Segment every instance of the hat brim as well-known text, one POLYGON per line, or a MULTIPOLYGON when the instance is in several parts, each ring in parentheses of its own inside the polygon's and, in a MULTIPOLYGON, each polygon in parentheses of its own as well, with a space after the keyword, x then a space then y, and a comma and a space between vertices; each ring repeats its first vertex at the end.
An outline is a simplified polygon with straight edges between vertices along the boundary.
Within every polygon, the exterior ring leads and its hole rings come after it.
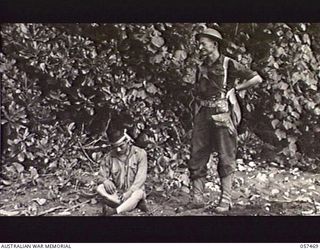
POLYGON ((112 147, 116 147, 122 144, 124 143, 122 142, 125 142, 127 138, 124 134, 123 136, 119 138, 119 139, 115 141, 110 143, 112 147))
POLYGON ((224 39, 221 39, 215 36, 210 35, 208 34, 200 33, 195 35, 196 39, 197 40, 198 40, 202 37, 206 37, 210 38, 210 39, 218 42, 222 44, 225 44, 226 43, 224 39))

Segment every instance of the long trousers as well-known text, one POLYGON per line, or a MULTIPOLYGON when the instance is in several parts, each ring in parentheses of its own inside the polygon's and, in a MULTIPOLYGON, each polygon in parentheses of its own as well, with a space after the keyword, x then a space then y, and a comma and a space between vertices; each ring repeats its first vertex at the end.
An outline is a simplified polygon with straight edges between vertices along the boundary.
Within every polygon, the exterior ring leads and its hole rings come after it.
POLYGON ((191 144, 192 144, 191 157, 189 164, 190 178, 192 180, 207 176, 207 163, 212 152, 217 152, 219 161, 217 168, 218 173, 221 179, 222 178, 229 175, 235 171, 236 163, 237 137, 236 133, 231 134, 226 127, 217 127, 211 118, 212 112, 210 108, 202 107, 196 115, 194 121, 194 125, 191 144))
POLYGON ((105 201, 107 205, 111 207, 116 208, 118 214, 120 213, 127 212, 132 210, 136 207, 140 200, 145 199, 146 197, 144 190, 140 189, 137 190, 133 192, 129 198, 122 202, 120 199, 119 195, 116 193, 112 194, 108 194, 105 189, 103 184, 100 184, 97 188, 97 192, 106 199, 105 200, 105 201))

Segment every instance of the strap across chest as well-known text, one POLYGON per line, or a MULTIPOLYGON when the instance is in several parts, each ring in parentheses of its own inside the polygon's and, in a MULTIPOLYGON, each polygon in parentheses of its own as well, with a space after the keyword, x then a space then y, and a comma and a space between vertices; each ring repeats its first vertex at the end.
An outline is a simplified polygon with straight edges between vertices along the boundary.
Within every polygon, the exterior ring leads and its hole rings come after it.
MULTIPOLYGON (((214 69, 212 72, 213 74, 210 76, 209 72, 211 71, 207 68, 200 68, 199 70, 199 74, 197 78, 197 82, 200 83, 202 79, 203 78, 210 83, 212 87, 215 87, 218 91, 217 93, 213 95, 211 99, 221 98, 225 98, 225 95, 227 91, 228 75, 228 65, 230 58, 225 56, 223 59, 223 65, 222 63, 223 72, 223 76, 222 81, 221 83, 221 78, 218 80, 220 80, 218 84, 215 80, 216 79, 212 79, 214 74, 214 69)), ((218 72, 217 76, 220 75, 221 77, 221 68, 217 70, 218 72), (220 70, 220 74, 219 72, 220 70)))
MULTIPOLYGON (((212 70, 211 74, 212 73, 214 74, 210 75, 210 70, 208 67, 204 68, 199 68, 199 73, 197 81, 200 82, 202 77, 206 79, 216 87, 219 89, 224 90, 226 90, 227 86, 228 70, 228 65, 230 58, 225 56, 223 60, 223 75, 222 86, 214 81, 214 79, 209 79, 213 77, 211 76, 216 74, 213 73, 216 71, 212 70)), ((218 71, 217 76, 220 74, 222 74, 218 72, 222 70, 220 69, 215 70, 218 71)))

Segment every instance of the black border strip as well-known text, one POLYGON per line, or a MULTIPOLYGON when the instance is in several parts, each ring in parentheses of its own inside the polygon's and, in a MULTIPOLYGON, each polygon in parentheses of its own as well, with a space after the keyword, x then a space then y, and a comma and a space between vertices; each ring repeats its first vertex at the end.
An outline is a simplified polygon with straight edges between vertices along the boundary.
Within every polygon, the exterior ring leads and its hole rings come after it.
POLYGON ((48 242, 97 243, 138 242, 143 243, 147 242, 152 243, 163 242, 174 243, 178 242, 182 243, 187 242, 234 243, 284 243, 293 242, 297 243, 308 242, 319 242, 320 236, 319 226, 320 224, 320 217, 109 217, 46 217, 42 218, 36 217, 4 217, 0 219, 0 242, 48 242))
POLYGON ((48 1, 38 0, 0 0, 0 22, 165 22, 269 22, 319 22, 320 4, 318 0, 310 0, 306 1, 296 0, 204 0, 191 1, 179 0, 145 1, 147 0, 92 0, 88 1, 70 0, 52 0, 48 1))

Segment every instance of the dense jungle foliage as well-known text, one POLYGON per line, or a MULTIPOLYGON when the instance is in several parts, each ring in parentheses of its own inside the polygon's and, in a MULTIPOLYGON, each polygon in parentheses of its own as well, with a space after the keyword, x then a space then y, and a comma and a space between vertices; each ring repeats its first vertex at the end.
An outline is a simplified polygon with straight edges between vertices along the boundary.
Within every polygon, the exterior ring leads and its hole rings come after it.
POLYGON ((1 176, 9 182, 18 178, 20 182, 38 184, 41 174, 53 174, 60 180, 53 186, 49 186, 51 190, 62 188, 68 181, 79 178, 88 172, 93 173, 97 172, 99 160, 109 149, 108 139, 105 133, 112 117, 120 117, 137 144, 147 150, 149 161, 149 181, 156 190, 165 190, 187 187, 189 183, 186 165, 190 157, 190 142, 192 126, 192 90, 198 54, 194 34, 206 27, 214 27, 222 33, 227 42, 222 51, 261 74, 264 80, 260 86, 240 94, 244 117, 240 127, 240 159, 249 160, 256 157, 288 167, 296 167, 310 171, 319 171, 320 139, 320 92, 320 24, 306 23, 231 23, 193 24, 189 23, 119 24, 26 24, 2 24, 1 29, 2 46, 0 72, 2 76, 1 107, 2 153, 1 176))

